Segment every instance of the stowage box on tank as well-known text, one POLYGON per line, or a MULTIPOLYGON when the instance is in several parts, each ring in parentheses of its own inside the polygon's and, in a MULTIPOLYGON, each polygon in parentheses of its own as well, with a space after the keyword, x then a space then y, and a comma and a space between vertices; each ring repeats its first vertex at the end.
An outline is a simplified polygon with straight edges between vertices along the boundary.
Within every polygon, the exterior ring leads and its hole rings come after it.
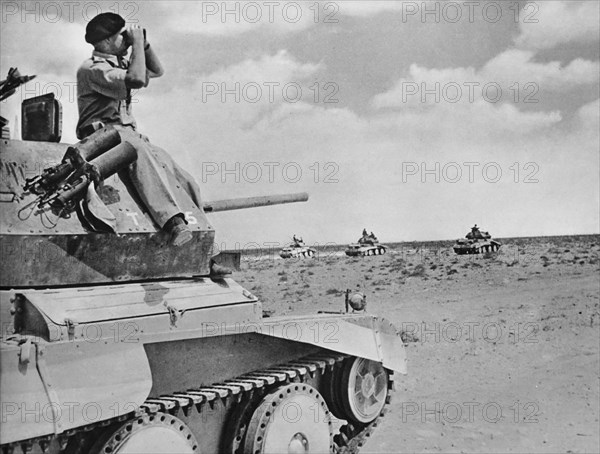
MULTIPOLYGON (((0 307, 3 325, 0 349, 0 397, 2 408, 0 442, 3 452, 41 452, 75 454, 126 453, 224 453, 355 452, 375 427, 390 400, 393 372, 406 373, 405 351, 395 327, 383 318, 365 314, 318 314, 313 316, 264 318, 259 299, 229 278, 211 275, 214 230, 206 213, 305 200, 306 194, 222 201, 186 206, 186 217, 193 232, 193 240, 183 248, 170 247, 167 236, 155 225, 132 187, 120 178, 118 170, 136 158, 134 151, 105 129, 95 143, 69 145, 58 142, 60 121, 55 100, 42 99, 37 103, 28 99, 28 125, 23 140, 1 139, 0 222, 1 271, 0 307), (88 199, 92 184, 101 202, 88 199), (331 422, 334 417, 345 421, 338 430, 331 422)), ((28 79, 13 71, 2 87, 5 96, 28 79)))

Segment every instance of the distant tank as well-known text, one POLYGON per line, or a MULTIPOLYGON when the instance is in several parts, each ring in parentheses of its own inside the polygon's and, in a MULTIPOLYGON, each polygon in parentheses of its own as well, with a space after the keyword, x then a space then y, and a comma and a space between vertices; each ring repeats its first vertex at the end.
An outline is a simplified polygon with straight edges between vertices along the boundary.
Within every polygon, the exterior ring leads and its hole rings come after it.
MULTIPOLYGON (((0 443, 3 453, 21 452, 62 454, 205 453, 356 452, 372 433, 390 400, 393 372, 406 373, 405 349, 395 327, 384 319, 365 314, 320 314, 298 317, 264 317, 258 298, 229 278, 210 273, 215 232, 206 213, 308 200, 306 194, 238 199, 204 203, 202 207, 189 206, 185 213, 194 237, 183 249, 170 246, 168 237, 154 223, 134 189, 118 172, 136 158, 135 150, 108 126, 75 145, 60 143, 61 105, 50 95, 23 101, 22 140, 10 140, 7 128, 1 141, 0 192, 0 316, 3 326, 0 342, 0 401, 2 408, 0 443), (89 200, 93 184, 99 200, 89 200), (343 420, 338 430, 332 423, 333 417, 343 420)), ((3 98, 29 79, 13 69, 0 88, 3 98)), ((213 257, 216 262, 239 265, 239 254, 213 257)))
POLYGON ((345 251, 346 255, 351 256, 364 256, 381 255, 385 254, 387 250, 387 246, 381 245, 375 235, 371 231, 371 234, 367 234, 366 230, 363 230, 363 234, 361 238, 358 239, 356 243, 349 244, 345 251))
POLYGON ((500 249, 501 243, 492 239, 490 234, 486 231, 482 231, 475 225, 465 237, 465 239, 458 239, 453 247, 454 252, 459 255, 468 254, 478 254, 484 252, 494 252, 500 249))
POLYGON ((280 256, 285 259, 292 258, 308 257, 312 257, 316 255, 316 250, 307 246, 300 246, 294 243, 292 243, 280 250, 280 256))
POLYGON ((285 259, 293 258, 312 257, 316 255, 316 250, 305 245, 303 240, 298 238, 294 234, 293 241, 289 245, 283 248, 280 252, 280 256, 285 259))

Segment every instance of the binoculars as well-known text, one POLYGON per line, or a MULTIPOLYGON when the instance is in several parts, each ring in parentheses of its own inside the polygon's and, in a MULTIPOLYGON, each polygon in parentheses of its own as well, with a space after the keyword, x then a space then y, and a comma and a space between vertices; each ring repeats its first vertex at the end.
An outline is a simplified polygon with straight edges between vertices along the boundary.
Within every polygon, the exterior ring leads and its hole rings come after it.
MULTIPOLYGON (((132 42, 130 38, 128 30, 126 30, 121 33, 121 34, 123 37, 128 46, 132 44, 132 42)), ((146 30, 144 27, 143 30, 144 42, 146 42, 146 30)))

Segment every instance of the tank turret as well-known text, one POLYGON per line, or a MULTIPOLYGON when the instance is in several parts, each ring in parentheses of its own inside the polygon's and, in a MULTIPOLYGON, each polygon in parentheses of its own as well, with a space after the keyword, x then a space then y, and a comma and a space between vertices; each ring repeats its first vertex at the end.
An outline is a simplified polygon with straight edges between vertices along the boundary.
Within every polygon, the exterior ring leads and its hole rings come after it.
MULTIPOLYGON (((107 127, 76 144, 61 143, 61 104, 51 95, 24 100, 22 141, 3 137, 0 143, 0 245, 2 252, 0 275, 0 318, 4 322, 0 342, 0 399, 3 411, 0 438, 2 452, 41 452, 54 454, 167 453, 356 452, 373 432, 390 401, 394 372, 407 373, 404 345, 395 327, 385 319, 361 313, 264 317, 259 299, 232 279, 210 273, 215 232, 209 220, 210 213, 309 200, 306 193, 225 200, 185 205, 185 216, 193 237, 185 247, 175 247, 153 221, 132 185, 119 171, 137 159, 136 149, 107 127), (291 406, 298 412, 291 420, 285 410, 291 406), (342 421, 334 431, 333 416, 342 421)), ((7 96, 28 79, 13 69, 0 88, 0 96, 7 96)), ((184 190, 171 180, 176 196, 184 190)))
MULTIPOLYGON (((18 253, 22 260, 17 266, 6 261, 1 262, 1 286, 79 284, 105 283, 142 279, 157 279, 208 275, 213 251, 214 231, 206 215, 208 213, 306 201, 307 193, 255 197, 205 202, 201 208, 190 203, 185 210, 186 219, 193 231, 193 246, 179 250, 169 247, 168 237, 152 220, 132 187, 117 172, 136 159, 135 148, 126 142, 121 143, 117 132, 109 127, 98 131, 88 138, 73 146, 57 143, 3 140, 0 192, 7 199, 16 203, 3 203, 3 215, 0 221, 2 250, 9 254, 18 253), (36 163, 55 163, 32 177, 28 177, 36 168, 36 163)), ((182 189, 173 181, 173 187, 182 195, 182 189)))

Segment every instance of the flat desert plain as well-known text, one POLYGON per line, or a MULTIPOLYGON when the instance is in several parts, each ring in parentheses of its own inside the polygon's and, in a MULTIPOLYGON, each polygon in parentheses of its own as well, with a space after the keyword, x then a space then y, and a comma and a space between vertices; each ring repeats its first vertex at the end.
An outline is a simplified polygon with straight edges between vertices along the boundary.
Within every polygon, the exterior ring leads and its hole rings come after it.
POLYGON ((385 317, 396 325, 405 343, 408 359, 408 375, 395 375, 395 392, 387 414, 360 453, 458 452, 479 453, 600 453, 599 393, 600 381, 599 345, 600 235, 535 238, 500 239, 503 245, 498 253, 457 257, 452 250, 452 242, 390 244, 387 255, 358 258, 346 257, 340 248, 320 249, 316 258, 281 260, 271 256, 248 255, 243 259, 242 270, 234 275, 238 282, 262 299, 264 309, 278 316, 344 310, 344 290, 358 288, 367 295, 367 312, 385 317))

